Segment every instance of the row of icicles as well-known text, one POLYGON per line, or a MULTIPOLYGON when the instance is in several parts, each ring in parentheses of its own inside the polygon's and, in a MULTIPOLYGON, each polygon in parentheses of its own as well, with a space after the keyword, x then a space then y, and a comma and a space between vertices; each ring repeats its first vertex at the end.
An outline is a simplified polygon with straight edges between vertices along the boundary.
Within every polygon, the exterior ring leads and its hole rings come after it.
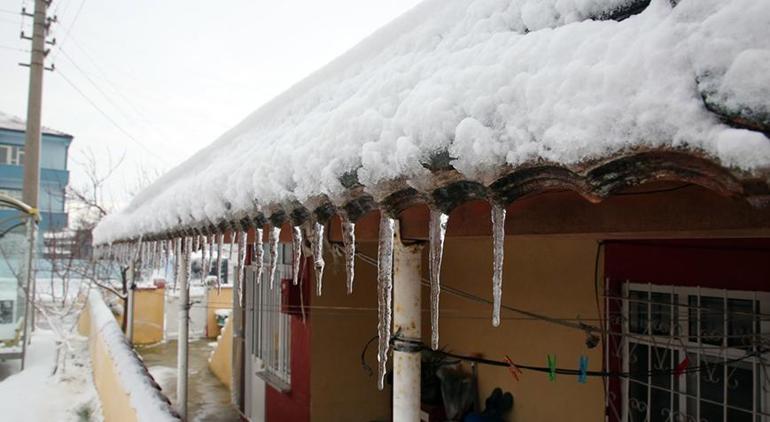
MULTIPOLYGON (((170 240, 134 241, 98 247, 95 254, 98 259, 111 258, 124 267, 138 262, 141 268, 167 268, 174 256, 188 255, 184 261, 189 263, 190 251, 200 251, 202 274, 210 274, 211 264, 215 263, 217 288, 221 287, 222 252, 226 234, 221 233, 180 237, 170 240)), ((377 286, 378 296, 378 388, 382 390, 384 385, 392 322, 393 258, 396 220, 385 213, 381 213, 379 234, 377 286)), ((435 209, 430 212, 429 241, 430 305, 431 323, 431 346, 435 351, 439 345, 439 300, 441 288, 440 270, 449 216, 435 209)), ((494 204, 491 212, 493 245, 493 311, 492 322, 495 327, 499 326, 502 288, 503 250, 506 210, 502 205, 494 204)), ((257 283, 261 283, 264 271, 270 284, 270 288, 274 288, 278 261, 278 249, 281 227, 270 227, 268 234, 268 259, 266 263, 263 240, 264 228, 256 228, 252 252, 252 265, 255 271, 257 283)), ((309 240, 316 280, 316 295, 322 295, 324 265, 323 253, 325 225, 315 221, 309 229, 312 233, 309 240)), ((355 223, 343 219, 342 227, 347 294, 353 293, 354 270, 356 249, 355 240, 355 223)), ((237 261, 236 278, 244 280, 247 232, 239 228, 230 239, 229 259, 232 260, 233 250, 237 248, 237 261)), ((303 226, 293 226, 293 284, 298 286, 303 240, 303 226)), ((243 293, 239 291, 239 296, 243 301, 243 293)), ((189 269, 183 274, 190 275, 189 269)))

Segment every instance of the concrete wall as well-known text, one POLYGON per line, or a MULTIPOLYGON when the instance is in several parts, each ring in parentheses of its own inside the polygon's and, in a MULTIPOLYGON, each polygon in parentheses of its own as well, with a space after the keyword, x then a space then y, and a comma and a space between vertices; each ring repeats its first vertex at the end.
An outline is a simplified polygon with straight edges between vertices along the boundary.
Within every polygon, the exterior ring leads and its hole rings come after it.
MULTIPOLYGON (((503 304, 546 315, 570 319, 581 317, 588 323, 596 323, 597 311, 593 285, 596 242, 589 240, 564 240, 550 239, 528 240, 508 238, 505 243, 503 304)), ((590 350, 585 347, 586 336, 581 332, 503 311, 501 327, 494 328, 491 323, 491 305, 478 304, 443 293, 441 297, 440 344, 453 352, 471 355, 478 354, 491 359, 503 360, 508 354, 514 362, 545 367, 547 354, 556 355, 558 367, 577 368, 580 355, 589 356, 589 370, 601 370, 602 347, 590 350)), ((505 368, 479 365, 479 397, 482 404, 496 386, 513 393, 515 402, 513 417, 514 421, 545 421, 568 420, 574 422, 594 422, 603 420, 603 390, 601 378, 589 378, 588 384, 578 384, 576 377, 558 376, 555 382, 550 382, 545 373, 525 372, 517 383, 505 368)), ((442 284, 459 288, 485 298, 492 298, 492 244, 489 238, 459 240, 447 239, 442 270, 442 284)), ((424 341, 430 340, 426 316, 423 329, 424 341)), ((425 299, 422 308, 428 309, 425 299)))
POLYGON ((99 397, 103 419, 110 422, 157 421, 168 421, 179 420, 178 416, 172 411, 169 400, 158 389, 146 370, 123 336, 112 313, 107 308, 98 292, 92 292, 88 300, 89 302, 81 314, 78 323, 78 330, 81 335, 87 335, 89 342, 89 350, 94 384, 99 397))
POLYGON ((165 289, 159 288, 140 288, 135 291, 134 302, 134 336, 133 340, 134 344, 152 344, 157 343, 163 340, 164 328, 164 297, 165 289))
POLYGON ((220 381, 230 389, 232 384, 232 323, 231 325, 232 318, 228 318, 220 336, 217 340, 217 345, 209 359, 209 368, 220 381))
POLYGON ((232 286, 224 287, 224 286, 219 290, 215 287, 209 288, 206 293, 206 332, 205 336, 208 338, 216 338, 220 333, 220 328, 216 325, 215 311, 218 309, 232 309, 232 286))
MULTIPOLYGON (((371 377, 361 368, 360 357, 362 348, 377 332, 376 269, 358 261, 354 291, 352 295, 346 294, 344 261, 327 254, 322 297, 315 296, 315 287, 312 288, 310 319, 312 328, 311 341, 311 421, 363 421, 390 420, 390 385, 383 392, 377 389, 376 376, 371 377), (332 308, 356 308, 345 310, 332 308)), ((376 371, 376 352, 377 346, 375 341, 368 349, 367 362, 376 371)), ((369 254, 376 253, 375 245, 361 245, 360 248, 369 254)))

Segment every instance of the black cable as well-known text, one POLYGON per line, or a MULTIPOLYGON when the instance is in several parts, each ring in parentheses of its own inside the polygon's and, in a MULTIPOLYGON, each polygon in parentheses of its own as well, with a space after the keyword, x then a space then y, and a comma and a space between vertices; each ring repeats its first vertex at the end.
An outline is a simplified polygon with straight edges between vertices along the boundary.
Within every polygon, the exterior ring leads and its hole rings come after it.
MULTIPOLYGON (((586 371, 586 375, 595 377, 638 378, 650 377, 657 375, 674 375, 695 373, 703 370, 708 369, 708 365, 698 366, 689 366, 681 371, 673 370, 651 370, 644 372, 628 372, 598 371, 586 371)), ((508 362, 489 359, 472 356, 467 356, 440 350, 433 351, 422 342, 409 339, 401 338, 394 336, 391 340, 391 344, 396 342, 407 343, 422 350, 428 350, 434 353, 460 360, 493 366, 510 368, 512 366, 508 362)), ((520 369, 538 372, 550 373, 552 370, 547 367, 519 364, 514 363, 515 367, 520 369)), ((718 363, 720 365, 729 365, 747 360, 756 356, 755 352, 742 357, 723 361, 718 363)), ((554 372, 558 374, 567 375, 580 375, 582 372, 576 369, 555 368, 554 372)))

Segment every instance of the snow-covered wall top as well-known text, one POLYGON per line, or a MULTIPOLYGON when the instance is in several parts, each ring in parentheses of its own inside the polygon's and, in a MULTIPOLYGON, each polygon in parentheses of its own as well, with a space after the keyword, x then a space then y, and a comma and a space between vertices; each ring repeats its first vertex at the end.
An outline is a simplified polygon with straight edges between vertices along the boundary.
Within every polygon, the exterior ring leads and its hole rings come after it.
POLYGON ((483 180, 484 174, 505 165, 516 166, 540 160, 570 165, 643 148, 692 150, 725 167, 754 174, 765 174, 770 167, 770 140, 761 132, 727 126, 713 110, 717 110, 769 126, 770 106, 770 0, 681 0, 675 7, 670 0, 653 0, 642 12, 620 21, 605 18, 646 3, 638 0, 428 0, 369 37, 353 49, 265 105, 207 147, 136 196, 127 208, 106 218, 95 230, 95 243, 104 243, 221 219, 231 210, 253 210, 255 206, 303 202, 323 194, 333 199, 346 192, 340 177, 353 174, 366 189, 396 178, 418 178, 430 173, 423 164, 441 151, 453 158, 451 165, 469 180, 483 180))
POLYGON ((88 302, 91 319, 92 328, 101 334, 117 371, 119 380, 123 384, 124 391, 128 393, 132 407, 136 410, 138 420, 147 422, 180 421, 179 417, 174 413, 159 391, 152 384, 146 369, 141 363, 118 326, 115 318, 104 302, 99 292, 91 291, 88 302))

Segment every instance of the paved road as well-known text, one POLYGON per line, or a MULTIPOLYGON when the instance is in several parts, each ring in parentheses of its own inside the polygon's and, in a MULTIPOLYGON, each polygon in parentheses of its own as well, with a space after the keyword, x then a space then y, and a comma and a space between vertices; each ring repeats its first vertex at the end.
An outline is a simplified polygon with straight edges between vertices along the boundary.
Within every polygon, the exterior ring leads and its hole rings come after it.
MULTIPOLYGON (((188 416, 190 421, 206 421, 216 422, 239 421, 239 415, 236 409, 230 403, 230 392, 211 372, 208 367, 208 358, 214 346, 207 340, 191 341, 189 348, 189 387, 188 416)), ((146 365, 169 399, 174 403, 176 399, 176 361, 177 341, 170 341, 161 344, 145 347, 137 347, 137 351, 143 358, 146 365)))

